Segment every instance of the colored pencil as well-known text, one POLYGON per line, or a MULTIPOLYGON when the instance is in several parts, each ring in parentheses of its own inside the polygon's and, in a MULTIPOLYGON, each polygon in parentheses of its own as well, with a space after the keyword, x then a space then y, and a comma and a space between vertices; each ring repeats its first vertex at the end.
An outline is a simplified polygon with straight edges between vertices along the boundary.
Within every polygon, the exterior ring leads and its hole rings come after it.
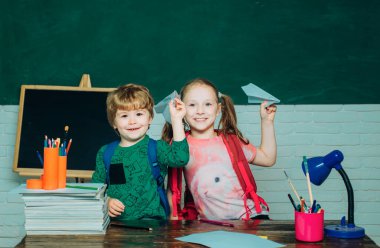
POLYGON ((308 190, 310 201, 310 206, 314 205, 313 204, 313 198, 311 186, 310 179, 310 177, 308 169, 308 165, 307 161, 306 156, 303 156, 303 162, 305 169, 307 182, 308 190))
POLYGON ((291 180, 287 174, 285 170, 284 169, 284 173, 287 178, 289 184, 296 196, 299 202, 301 203, 301 200, 299 195, 291 181, 291 180))
POLYGON ((210 224, 223 226, 234 227, 234 224, 227 222, 218 221, 214 220, 204 219, 200 219, 201 222, 209 223, 210 224))

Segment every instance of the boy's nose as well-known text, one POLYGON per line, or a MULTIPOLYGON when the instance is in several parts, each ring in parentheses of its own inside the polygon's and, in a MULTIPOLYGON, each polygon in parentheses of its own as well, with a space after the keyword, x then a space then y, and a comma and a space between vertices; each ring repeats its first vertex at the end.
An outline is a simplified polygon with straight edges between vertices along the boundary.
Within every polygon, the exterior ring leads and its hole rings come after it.
POLYGON ((129 118, 128 120, 128 124, 132 124, 136 123, 135 118, 129 118))

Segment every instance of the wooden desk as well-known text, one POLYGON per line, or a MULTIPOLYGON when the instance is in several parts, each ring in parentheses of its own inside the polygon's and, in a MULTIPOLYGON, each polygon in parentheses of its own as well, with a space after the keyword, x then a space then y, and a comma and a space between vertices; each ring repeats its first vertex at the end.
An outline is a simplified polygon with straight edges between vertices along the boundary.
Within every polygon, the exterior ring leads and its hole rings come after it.
MULTIPOLYGON (((322 242, 314 243, 306 243, 297 241, 295 237, 293 221, 282 221, 256 220, 247 222, 239 221, 228 221, 234 223, 235 227, 223 227, 197 221, 139 221, 140 225, 152 227, 152 231, 132 229, 114 226, 110 226, 106 235, 76 235, 48 236, 26 236, 23 240, 17 247, 89 247, 93 248, 104 247, 205 247, 200 245, 182 242, 174 239, 174 238, 195 233, 219 230, 231 231, 247 233, 263 236, 267 236, 270 240, 287 245, 286 247, 308 248, 327 247, 378 247, 371 239, 366 236, 360 239, 342 239, 325 237, 322 242)), ((325 221, 325 224, 336 224, 335 222, 325 221)))

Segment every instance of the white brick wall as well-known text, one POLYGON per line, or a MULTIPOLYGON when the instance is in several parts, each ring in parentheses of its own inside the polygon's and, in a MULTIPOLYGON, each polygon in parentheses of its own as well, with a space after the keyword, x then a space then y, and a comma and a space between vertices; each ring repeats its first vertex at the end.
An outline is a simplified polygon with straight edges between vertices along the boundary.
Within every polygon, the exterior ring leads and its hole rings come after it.
MULTIPOLYGON (((302 156, 312 157, 325 155, 335 149, 341 150, 345 157, 342 164, 351 181, 354 190, 355 204, 355 224, 366 229, 366 234, 380 245, 380 194, 380 130, 380 105, 279 105, 276 120, 276 132, 278 147, 278 157, 276 165, 270 168, 254 168, 254 173, 259 189, 259 194, 263 196, 270 206, 272 219, 293 219, 293 211, 286 194, 291 192, 284 175, 283 170, 287 171, 299 193, 308 199, 306 182, 301 169, 302 156)), ((7 192, 25 180, 12 173, 12 166, 17 120, 18 106, 0 106, 0 247, 13 247, 25 236, 23 210, 23 203, 19 197, 7 192)), ((325 210, 325 219, 338 219, 347 214, 347 193, 343 182, 340 176, 336 171, 332 171, 328 179, 320 186, 312 186, 314 196, 321 204, 325 210)), ((251 142, 258 145, 260 141, 260 127, 258 106, 236 106, 240 129, 251 142)), ((163 122, 163 117, 157 114, 148 133, 153 137, 159 138, 163 122)))

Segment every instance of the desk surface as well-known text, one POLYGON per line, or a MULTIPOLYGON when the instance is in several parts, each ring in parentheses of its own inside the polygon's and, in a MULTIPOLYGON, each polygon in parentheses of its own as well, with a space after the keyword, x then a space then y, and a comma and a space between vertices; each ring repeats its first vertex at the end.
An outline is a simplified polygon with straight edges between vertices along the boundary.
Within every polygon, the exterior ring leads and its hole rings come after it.
MULTIPOLYGON (((64 235, 60 236, 46 235, 26 236, 23 240, 17 247, 89 247, 93 248, 102 247, 205 247, 200 245, 179 241, 174 238, 196 233, 220 230, 231 231, 254 234, 261 236, 267 236, 269 240, 288 245, 285 247, 295 247, 300 248, 305 247, 378 247, 371 239, 366 236, 360 239, 342 239, 325 237, 323 241, 316 243, 308 243, 300 242, 295 239, 294 226, 293 221, 286 221, 252 220, 247 222, 241 221, 228 221, 235 225, 235 227, 226 227, 214 225, 197 221, 140 221, 139 225, 152 227, 153 231, 125 228, 112 225, 108 228, 106 235, 64 235)), ((325 221, 325 224, 337 224, 330 221, 325 221)), ((137 223, 130 223, 131 225, 137 223)))

